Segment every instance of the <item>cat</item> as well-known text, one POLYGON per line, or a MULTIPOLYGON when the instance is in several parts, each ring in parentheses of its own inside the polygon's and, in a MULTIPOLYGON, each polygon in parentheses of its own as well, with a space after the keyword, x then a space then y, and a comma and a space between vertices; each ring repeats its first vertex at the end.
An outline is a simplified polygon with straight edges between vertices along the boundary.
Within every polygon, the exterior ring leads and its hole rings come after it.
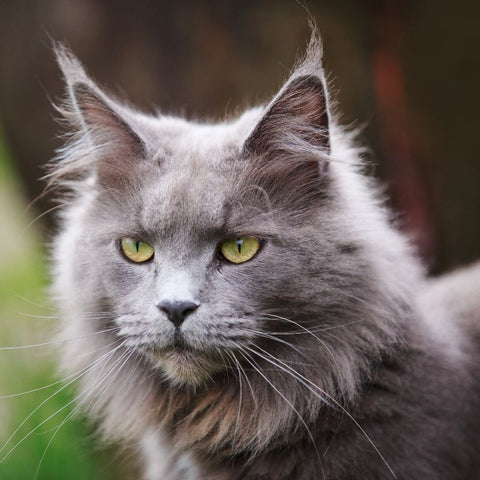
POLYGON ((65 46, 57 47, 57 57, 66 82, 66 101, 59 107, 71 138, 51 165, 50 182, 59 188, 62 205, 59 231, 52 243, 52 293, 62 317, 62 338, 78 338, 64 346, 61 367, 79 382, 78 402, 97 420, 105 441, 115 440, 137 450, 145 479, 273 480, 480 479, 480 390, 479 357, 480 323, 480 264, 435 280, 428 279, 410 241, 395 228, 376 182, 363 173, 362 149, 356 145, 355 134, 341 127, 333 112, 323 70, 321 41, 314 31, 305 54, 281 89, 267 105, 249 109, 237 118, 215 124, 194 122, 167 115, 145 115, 104 92, 85 72, 81 64, 65 46))

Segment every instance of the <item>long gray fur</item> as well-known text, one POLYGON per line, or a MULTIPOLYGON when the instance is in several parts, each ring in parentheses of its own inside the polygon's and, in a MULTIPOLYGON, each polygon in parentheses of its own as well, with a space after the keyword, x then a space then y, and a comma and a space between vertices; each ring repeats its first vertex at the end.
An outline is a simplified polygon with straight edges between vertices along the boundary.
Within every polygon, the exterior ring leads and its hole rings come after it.
POLYGON ((307 54, 269 105, 249 110, 236 119, 215 124, 196 123, 165 115, 147 116, 119 102, 95 85, 69 51, 59 46, 58 57, 67 85, 67 99, 61 110, 72 138, 52 164, 50 179, 61 190, 61 227, 53 243, 53 295, 63 318, 62 338, 80 337, 65 344, 61 365, 69 373, 80 373, 79 399, 99 422, 105 440, 119 440, 132 447, 141 446, 145 479, 277 480, 418 479, 480 479, 478 340, 480 333, 480 265, 435 281, 428 280, 409 242, 394 228, 374 182, 362 173, 361 150, 355 146, 354 135, 341 128, 329 106, 318 38, 313 34, 307 54), (219 257, 218 246, 223 240, 249 235, 265 239, 261 250, 252 260, 240 265, 228 264, 219 257), (161 301, 193 301, 201 304, 180 327, 184 346, 172 350, 176 328, 156 306, 161 301), (155 247, 154 261, 143 264, 128 263, 119 252, 118 243, 123 236, 139 238, 155 247))

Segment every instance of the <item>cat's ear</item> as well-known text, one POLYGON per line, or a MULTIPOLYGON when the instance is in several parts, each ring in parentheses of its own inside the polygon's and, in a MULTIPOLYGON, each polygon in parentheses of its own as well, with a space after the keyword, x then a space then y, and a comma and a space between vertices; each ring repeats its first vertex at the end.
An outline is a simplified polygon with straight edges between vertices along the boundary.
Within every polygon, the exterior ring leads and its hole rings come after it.
POLYGON ((83 164, 84 169, 95 169, 97 181, 110 187, 115 187, 127 183, 139 160, 145 157, 146 151, 145 143, 136 132, 128 120, 128 109, 117 103, 107 95, 88 77, 80 63, 65 47, 61 46, 56 48, 57 60, 65 78, 67 89, 67 106, 63 113, 67 115, 70 125, 77 129, 76 133, 82 140, 85 151, 90 153, 82 157, 89 160, 83 164))
POLYGON ((314 30, 304 61, 300 63, 284 86, 265 109, 263 116, 252 130, 243 146, 243 157, 248 160, 246 169, 247 181, 261 187, 261 191, 266 191, 271 200, 297 211, 308 209, 316 200, 325 198, 329 178, 328 169, 330 158, 330 118, 328 108, 328 100, 321 62, 322 52, 319 38, 314 30))
POLYGON ((323 50, 320 38, 314 25, 312 25, 312 35, 303 60, 299 63, 288 81, 267 107, 263 116, 244 144, 245 153, 265 156, 270 154, 275 155, 293 150, 297 150, 328 155, 330 151, 330 121, 328 107, 328 99, 323 72, 322 61, 323 50))
POLYGON ((296 148, 318 150, 328 155, 330 148, 329 121, 326 92, 322 78, 314 73, 309 74, 295 73, 268 106, 264 115, 251 133, 244 146, 246 153, 258 155, 263 155, 283 153, 296 148))

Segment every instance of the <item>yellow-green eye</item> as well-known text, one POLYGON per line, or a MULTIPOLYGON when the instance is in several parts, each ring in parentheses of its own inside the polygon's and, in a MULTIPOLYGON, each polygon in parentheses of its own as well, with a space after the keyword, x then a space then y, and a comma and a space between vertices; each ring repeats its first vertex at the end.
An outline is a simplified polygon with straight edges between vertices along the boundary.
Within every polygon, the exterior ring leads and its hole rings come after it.
POLYGON ((226 259, 231 262, 237 264, 243 263, 254 257, 259 250, 261 243, 259 239, 254 237, 243 237, 234 239, 223 242, 220 247, 221 252, 226 259))
POLYGON ((139 241, 136 239, 128 237, 121 238, 121 248, 124 255, 130 260, 134 262, 139 263, 145 262, 152 258, 154 253, 154 250, 152 246, 144 242, 139 241))

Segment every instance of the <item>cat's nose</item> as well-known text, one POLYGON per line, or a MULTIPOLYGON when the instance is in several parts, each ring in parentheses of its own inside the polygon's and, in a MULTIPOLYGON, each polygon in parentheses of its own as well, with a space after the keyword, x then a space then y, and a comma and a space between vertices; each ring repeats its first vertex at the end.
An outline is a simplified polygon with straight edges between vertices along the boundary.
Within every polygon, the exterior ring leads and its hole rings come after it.
POLYGON ((162 301, 156 305, 159 309, 166 313, 169 320, 177 327, 178 327, 182 324, 186 317, 188 315, 198 308, 199 304, 194 302, 186 301, 162 301))

